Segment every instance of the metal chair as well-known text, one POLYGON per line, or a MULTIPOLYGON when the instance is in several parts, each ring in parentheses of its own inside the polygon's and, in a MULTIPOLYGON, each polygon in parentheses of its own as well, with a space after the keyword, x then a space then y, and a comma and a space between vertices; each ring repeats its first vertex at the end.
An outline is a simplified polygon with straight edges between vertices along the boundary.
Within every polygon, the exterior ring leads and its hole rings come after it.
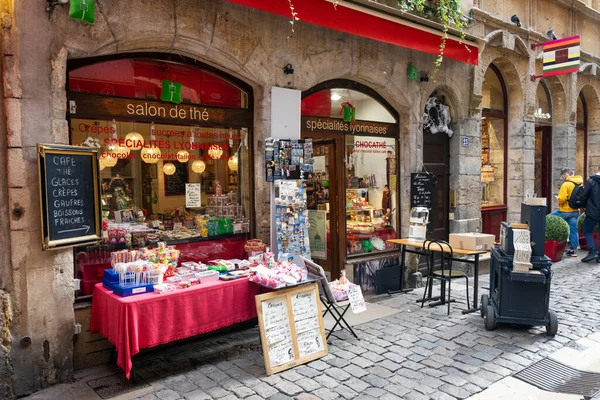
POLYGON ((309 273, 318 278, 319 278, 319 291, 320 299, 325 308, 323 312, 323 318, 329 313, 335 321, 335 323, 331 330, 327 333, 326 339, 328 340, 332 333, 338 326, 342 329, 348 329, 354 337, 358 339, 358 337, 344 317, 347 312, 351 307, 350 301, 336 301, 330 288, 323 268, 319 265, 303 257, 301 257, 309 273))
POLYGON ((427 282, 421 305, 422 308, 426 300, 430 301, 439 300, 437 303, 428 304, 433 307, 448 302, 448 316, 450 312, 450 303, 454 301, 451 297, 451 283, 453 279, 462 278, 466 279, 466 289, 467 309, 469 306, 469 294, 468 275, 462 271, 452 269, 453 253, 452 247, 447 242, 439 240, 427 241, 426 251, 428 274, 427 282), (432 299, 432 288, 434 279, 441 281, 440 296, 432 299), (440 256, 440 269, 435 270, 435 255, 438 252, 440 256), (448 283, 448 296, 446 300, 445 289, 446 283, 448 283), (426 297, 429 292, 429 298, 426 297))

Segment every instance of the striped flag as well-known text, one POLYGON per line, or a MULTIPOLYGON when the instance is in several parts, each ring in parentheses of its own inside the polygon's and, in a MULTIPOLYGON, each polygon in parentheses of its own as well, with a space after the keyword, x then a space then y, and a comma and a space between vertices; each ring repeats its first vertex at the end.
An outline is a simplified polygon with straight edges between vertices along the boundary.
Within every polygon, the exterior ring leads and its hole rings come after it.
POLYGON ((578 71, 580 64, 580 36, 572 36, 574 37, 565 38, 543 43, 543 77, 569 73, 578 71))

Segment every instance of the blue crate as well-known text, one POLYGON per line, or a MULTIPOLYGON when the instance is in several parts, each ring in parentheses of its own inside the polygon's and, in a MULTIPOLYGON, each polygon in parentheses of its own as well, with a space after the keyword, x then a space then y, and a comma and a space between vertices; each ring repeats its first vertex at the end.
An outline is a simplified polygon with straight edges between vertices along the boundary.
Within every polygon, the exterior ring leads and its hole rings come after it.
POLYGON ((118 280, 117 282, 112 282, 104 278, 102 282, 103 283, 103 287, 107 288, 107 289, 112 291, 115 284, 118 284, 118 280))
POLYGON ((104 271, 104 280, 108 281, 109 282, 119 282, 119 274, 115 272, 111 269, 107 269, 105 270, 104 271))
POLYGON ((117 295, 122 297, 126 297, 134 295, 143 294, 154 291, 153 284, 143 284, 132 286, 121 286, 116 283, 113 287, 113 293, 117 295))

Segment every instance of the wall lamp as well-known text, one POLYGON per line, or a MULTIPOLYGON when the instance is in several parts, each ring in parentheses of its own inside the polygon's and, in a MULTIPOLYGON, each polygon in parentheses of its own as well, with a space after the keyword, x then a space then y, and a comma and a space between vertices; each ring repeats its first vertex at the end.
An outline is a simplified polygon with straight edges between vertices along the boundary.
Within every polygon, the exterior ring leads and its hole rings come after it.
POLYGON ((289 75, 294 73, 294 69, 292 65, 293 64, 288 63, 283 69, 284 74, 289 75))

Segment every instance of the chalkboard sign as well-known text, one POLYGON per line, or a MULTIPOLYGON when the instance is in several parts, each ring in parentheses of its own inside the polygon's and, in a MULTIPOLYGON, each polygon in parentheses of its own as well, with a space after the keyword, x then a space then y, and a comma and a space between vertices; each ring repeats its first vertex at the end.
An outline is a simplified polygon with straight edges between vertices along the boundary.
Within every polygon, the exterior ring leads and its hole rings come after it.
POLYGON ((174 175, 164 175, 164 180, 165 196, 185 195, 185 185, 187 181, 187 163, 181 163, 177 161, 172 162, 176 168, 174 175))
POLYGON ((427 173, 411 173, 411 184, 410 201, 411 207, 425 207, 431 210, 433 202, 434 181, 435 179, 434 175, 427 173))
POLYGON ((328 352, 321 310, 317 282, 313 284, 272 292, 255 297, 264 359, 267 376, 319 358, 325 356, 328 352))
POLYGON ((48 250, 79 245, 94 243, 101 240, 101 223, 99 202, 100 196, 98 173, 98 154, 96 150, 86 147, 37 144, 38 158, 38 168, 40 195, 42 235, 42 246, 44 250, 48 250))

